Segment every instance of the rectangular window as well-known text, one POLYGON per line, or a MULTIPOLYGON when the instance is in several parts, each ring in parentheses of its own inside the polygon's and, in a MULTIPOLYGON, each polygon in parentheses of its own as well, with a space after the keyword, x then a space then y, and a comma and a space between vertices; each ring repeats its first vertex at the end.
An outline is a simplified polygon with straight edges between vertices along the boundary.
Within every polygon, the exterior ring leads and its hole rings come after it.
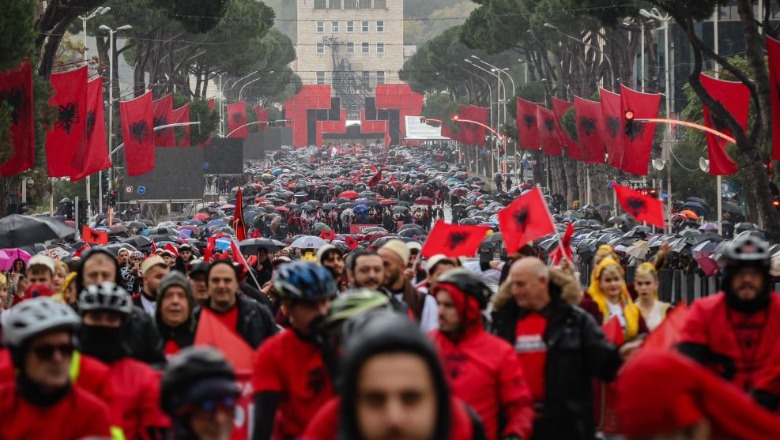
POLYGON ((332 21, 331 24, 331 32, 334 33, 338 33, 339 31, 339 22, 337 21, 332 21))
POLYGON ((368 71, 363 71, 362 74, 362 82, 364 87, 368 87, 370 84, 370 72, 368 71))
POLYGON ((326 0, 314 0, 314 8, 315 10, 319 10, 326 9, 326 0))
POLYGON ((369 21, 362 21, 361 25, 362 29, 362 32, 369 32, 369 21))
POLYGON ((385 82, 385 72, 383 71, 378 71, 376 72, 377 78, 377 84, 384 84, 385 82))
POLYGON ((316 44, 316 53, 319 54, 324 54, 324 43, 321 42, 316 44))
POLYGON ((387 9, 386 2, 386 0, 374 0, 374 9, 387 9))
POLYGON ((376 29, 378 33, 380 33, 384 32, 384 21, 377 21, 376 24, 376 29))
POLYGON ((319 33, 323 33, 324 31, 324 22, 322 21, 317 21, 316 24, 316 32, 319 33))
POLYGON ((325 83, 325 72, 323 71, 317 71, 316 74, 317 84, 320 85, 324 85, 325 83))
POLYGON ((344 0, 344 9, 357 9, 357 0, 344 0))
POLYGON ((347 33, 351 33, 354 32, 354 21, 347 21, 347 33))
POLYGON ((371 0, 358 0, 359 8, 360 9, 371 9, 371 0))
POLYGON ((341 9, 341 0, 330 0, 329 7, 331 9, 341 9))
POLYGON ((347 53, 352 54, 354 54, 355 50, 355 46, 353 42, 348 42, 347 45, 347 53))
POLYGON ((385 45, 383 42, 380 42, 376 43, 376 53, 379 54, 384 54, 385 52, 385 45))
POLYGON ((362 45, 362 53, 365 54, 369 54, 370 52, 370 46, 368 42, 363 42, 362 45))

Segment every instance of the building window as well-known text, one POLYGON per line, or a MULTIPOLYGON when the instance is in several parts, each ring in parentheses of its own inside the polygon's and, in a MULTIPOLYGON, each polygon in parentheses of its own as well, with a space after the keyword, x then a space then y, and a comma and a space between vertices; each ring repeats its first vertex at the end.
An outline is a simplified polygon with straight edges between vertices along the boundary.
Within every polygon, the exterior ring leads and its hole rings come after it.
POLYGON ((361 25, 362 29, 362 32, 369 32, 369 21, 362 21, 361 25))
POLYGON ((384 84, 385 82, 385 72, 383 71, 377 71, 376 73, 377 77, 376 82, 377 80, 377 84, 384 84))
POLYGON ((331 24, 331 32, 334 33, 338 33, 339 31, 339 22, 337 21, 332 21, 331 24))
POLYGON ((316 10, 321 9, 326 9, 326 0, 314 0, 314 9, 316 10))
POLYGON ((357 9, 357 0, 344 0, 344 9, 357 9))
POLYGON ((384 54, 385 52, 385 45, 383 42, 380 42, 376 43, 376 53, 379 54, 384 54))
POLYGON ((387 9, 386 2, 386 0, 374 0, 374 9, 387 9))
POLYGON ((323 33, 324 31, 324 22, 322 21, 317 21, 316 24, 316 32, 319 33, 323 33))
POLYGON ((347 33, 353 33, 354 31, 354 21, 347 21, 347 33))
POLYGON ((347 53, 352 54, 354 54, 355 50, 355 46, 353 42, 349 42, 345 45, 347 45, 347 53))
POLYGON ((360 110, 359 106, 353 104, 346 107, 348 108, 347 113, 347 119, 352 120, 356 120, 360 118, 360 110))
POLYGON ((376 24, 376 29, 378 33, 380 33, 384 32, 384 21, 377 21, 376 24))
POLYGON ((317 84, 320 85, 324 85, 325 83, 325 72, 323 71, 317 71, 316 74, 317 84))
POLYGON ((362 53, 365 54, 369 54, 370 52, 370 46, 368 42, 363 42, 362 45, 362 53))
POLYGON ((370 84, 370 72, 368 71, 363 71, 362 74, 362 84, 364 87, 368 87, 370 84))
POLYGON ((329 7, 331 9, 341 9, 341 0, 330 0, 329 7))
POLYGON ((324 43, 321 42, 316 44, 316 53, 319 54, 324 54, 324 43))
POLYGON ((358 0, 359 9, 371 9, 371 0, 358 0))

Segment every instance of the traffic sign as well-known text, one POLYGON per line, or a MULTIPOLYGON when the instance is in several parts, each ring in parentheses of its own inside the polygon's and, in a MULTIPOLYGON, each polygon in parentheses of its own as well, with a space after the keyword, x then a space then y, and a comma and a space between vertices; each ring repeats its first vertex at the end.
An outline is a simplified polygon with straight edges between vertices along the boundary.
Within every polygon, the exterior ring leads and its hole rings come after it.
POLYGON ((209 162, 203 162, 203 168, 204 170, 208 170, 210 166, 209 162))
POLYGON ((125 187, 125 191, 127 194, 131 194, 134 190, 134 187, 131 185, 129 185, 125 187))
POLYGON ((145 186, 138 186, 137 188, 137 192, 140 196, 141 195, 145 194, 146 190, 145 186))

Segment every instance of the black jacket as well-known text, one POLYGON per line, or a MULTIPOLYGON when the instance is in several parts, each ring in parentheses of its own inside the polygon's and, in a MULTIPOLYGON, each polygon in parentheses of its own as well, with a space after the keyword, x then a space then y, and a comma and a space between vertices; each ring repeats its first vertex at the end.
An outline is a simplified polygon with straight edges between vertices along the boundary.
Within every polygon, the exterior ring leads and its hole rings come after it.
MULTIPOLYGON (((238 294, 237 299, 238 315, 236 332, 254 349, 258 348, 264 340, 278 332, 275 321, 268 307, 238 294)), ((201 308, 195 312, 195 318, 199 323, 200 319, 201 308)))
POLYGON ((134 306, 130 316, 123 327, 124 342, 127 346, 129 355, 133 358, 150 365, 161 366, 165 364, 165 357, 163 351, 163 342, 156 328, 151 316, 142 308, 134 306))
MULTIPOLYGON (((547 346, 547 358, 545 368, 545 385, 546 393, 543 407, 540 412, 541 417, 535 421, 534 438, 554 438, 560 440, 593 440, 595 433, 592 386, 592 376, 608 382, 613 380, 622 362, 617 348, 606 340, 601 328, 587 312, 561 299, 561 289, 551 283, 550 294, 552 301, 541 312, 548 320, 544 340, 547 346)), ((514 345, 516 337, 516 323, 530 312, 519 308, 515 301, 510 299, 494 309, 492 316, 494 333, 514 345)))

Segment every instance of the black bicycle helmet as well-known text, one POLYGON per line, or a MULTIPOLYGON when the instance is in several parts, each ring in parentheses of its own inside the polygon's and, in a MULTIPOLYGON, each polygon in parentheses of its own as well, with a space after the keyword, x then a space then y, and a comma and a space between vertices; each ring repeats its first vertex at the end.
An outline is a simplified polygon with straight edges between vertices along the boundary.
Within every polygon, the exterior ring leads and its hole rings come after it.
POLYGON ((221 352, 211 347, 200 346, 185 348, 176 356, 170 360, 164 372, 161 383, 161 406, 166 413, 173 416, 181 406, 208 398, 229 395, 238 396, 240 392, 233 369, 221 352))
POLYGON ((769 267, 771 255, 769 243, 757 236, 748 232, 744 232, 732 240, 725 248, 723 254, 727 266, 739 266, 748 265, 769 267))
POLYGON ((115 312, 125 317, 129 315, 132 311, 133 304, 130 296, 125 289, 111 282, 104 282, 104 283, 87 286, 79 296, 78 305, 79 311, 83 314, 89 311, 108 311, 115 312))
POLYGON ((323 266, 311 262, 298 261, 279 266, 274 273, 273 282, 274 290, 282 301, 315 301, 335 297, 338 292, 337 284, 329 270, 323 266))
POLYGON ((446 272, 438 278, 437 285, 437 290, 449 284, 465 294, 476 299, 481 310, 485 309, 492 294, 490 288, 474 273, 466 269, 457 268, 446 272))

